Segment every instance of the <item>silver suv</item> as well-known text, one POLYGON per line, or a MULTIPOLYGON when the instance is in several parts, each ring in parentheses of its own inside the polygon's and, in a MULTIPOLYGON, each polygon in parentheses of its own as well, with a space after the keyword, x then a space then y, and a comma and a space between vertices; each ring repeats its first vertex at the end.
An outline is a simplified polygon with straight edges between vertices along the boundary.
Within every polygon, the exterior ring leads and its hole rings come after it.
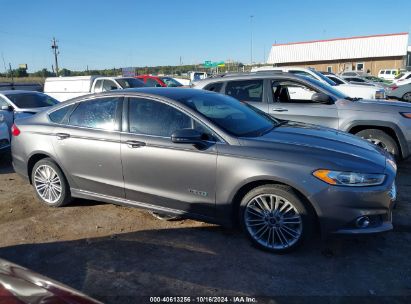
POLYGON ((287 73, 276 72, 255 73, 232 75, 223 75, 218 77, 210 78, 197 82, 192 86, 196 89, 203 89, 225 94, 247 103, 279 119, 316 124, 348 132, 357 135, 378 145, 392 154, 398 159, 409 157, 411 150, 411 105, 407 103, 376 100, 367 100, 356 98, 351 98, 330 86, 310 78, 287 73))

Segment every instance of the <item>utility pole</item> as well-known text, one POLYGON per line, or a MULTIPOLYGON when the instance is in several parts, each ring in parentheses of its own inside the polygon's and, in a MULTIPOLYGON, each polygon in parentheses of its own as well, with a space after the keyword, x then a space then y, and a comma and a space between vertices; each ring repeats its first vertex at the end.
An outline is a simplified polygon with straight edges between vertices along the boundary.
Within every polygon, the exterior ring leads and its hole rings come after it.
POLYGON ((9 63, 9 70, 12 84, 13 83, 14 83, 13 73, 11 65, 11 63, 9 63))
POLYGON ((7 73, 7 69, 5 61, 3 52, 0 54, 2 55, 2 59, 4 67, 5 73, 7 73))
POLYGON ((252 15, 250 15, 250 28, 251 32, 250 39, 250 63, 252 66, 253 62, 253 20, 254 16, 252 15))
POLYGON ((52 45, 51 47, 54 53, 55 64, 55 68, 56 76, 58 77, 59 72, 58 65, 58 56, 59 54, 57 42, 55 38, 53 36, 52 45))

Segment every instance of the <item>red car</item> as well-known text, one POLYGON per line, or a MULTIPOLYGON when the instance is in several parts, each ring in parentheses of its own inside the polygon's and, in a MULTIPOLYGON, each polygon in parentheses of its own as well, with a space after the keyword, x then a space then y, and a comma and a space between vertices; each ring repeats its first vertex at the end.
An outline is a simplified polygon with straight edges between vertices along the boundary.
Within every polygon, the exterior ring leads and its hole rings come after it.
POLYGON ((83 294, 63 284, 41 275, 23 267, 2 259, 0 259, 0 303, 9 304, 43 303, 76 304, 102 304, 102 303, 83 294))
POLYGON ((140 76, 136 76, 136 78, 142 81, 144 81, 145 85, 149 87, 180 87, 184 86, 182 84, 171 77, 166 77, 168 76, 161 77, 149 75, 138 75, 140 76))

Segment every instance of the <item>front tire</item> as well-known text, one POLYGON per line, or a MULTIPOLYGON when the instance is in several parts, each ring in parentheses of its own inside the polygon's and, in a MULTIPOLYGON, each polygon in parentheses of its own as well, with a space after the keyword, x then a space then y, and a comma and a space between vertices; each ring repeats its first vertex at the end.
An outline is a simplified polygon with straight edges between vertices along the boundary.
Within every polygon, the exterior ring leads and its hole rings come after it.
POLYGON ((381 130, 375 129, 368 129, 360 131, 356 134, 356 135, 375 144, 380 147, 392 154, 397 160, 401 158, 399 148, 395 140, 389 135, 385 132, 381 130))
POLYGON ((244 231, 253 244, 262 249, 275 253, 283 253, 291 251, 295 249, 303 243, 311 234, 314 223, 314 218, 311 212, 307 209, 298 195, 292 188, 282 185, 265 185, 256 188, 247 193, 242 200, 240 206, 240 222, 244 231))
POLYGON ((46 158, 39 161, 34 165, 31 176, 32 184, 35 190, 37 196, 40 201, 44 204, 51 207, 60 207, 68 204, 72 200, 68 183, 62 171, 53 160, 49 158, 46 158))

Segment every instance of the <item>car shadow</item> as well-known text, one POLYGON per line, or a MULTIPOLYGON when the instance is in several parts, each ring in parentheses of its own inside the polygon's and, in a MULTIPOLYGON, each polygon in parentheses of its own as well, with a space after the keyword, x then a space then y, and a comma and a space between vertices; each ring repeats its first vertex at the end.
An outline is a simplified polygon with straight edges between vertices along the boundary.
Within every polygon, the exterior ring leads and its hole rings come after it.
POLYGON ((8 153, 4 153, 6 154, 0 155, 0 174, 10 174, 15 172, 12 166, 12 164, 11 155, 8 153))
MULTIPOLYGON (((146 303, 140 296, 187 296, 199 295, 203 296, 222 295, 294 296, 369 295, 369 289, 376 290, 381 293, 396 294, 406 292, 405 286, 411 286, 411 280, 405 269, 411 269, 408 257, 399 254, 395 244, 388 235, 371 238, 336 238, 331 241, 324 242, 315 237, 305 246, 295 252, 284 255, 277 255, 256 249, 236 230, 225 229, 216 225, 206 227, 182 228, 139 231, 96 238, 35 244, 26 244, 0 248, 0 257, 21 265, 82 291, 106 303, 146 303)), ((404 244, 401 252, 405 254, 411 250, 410 244, 404 244)))

